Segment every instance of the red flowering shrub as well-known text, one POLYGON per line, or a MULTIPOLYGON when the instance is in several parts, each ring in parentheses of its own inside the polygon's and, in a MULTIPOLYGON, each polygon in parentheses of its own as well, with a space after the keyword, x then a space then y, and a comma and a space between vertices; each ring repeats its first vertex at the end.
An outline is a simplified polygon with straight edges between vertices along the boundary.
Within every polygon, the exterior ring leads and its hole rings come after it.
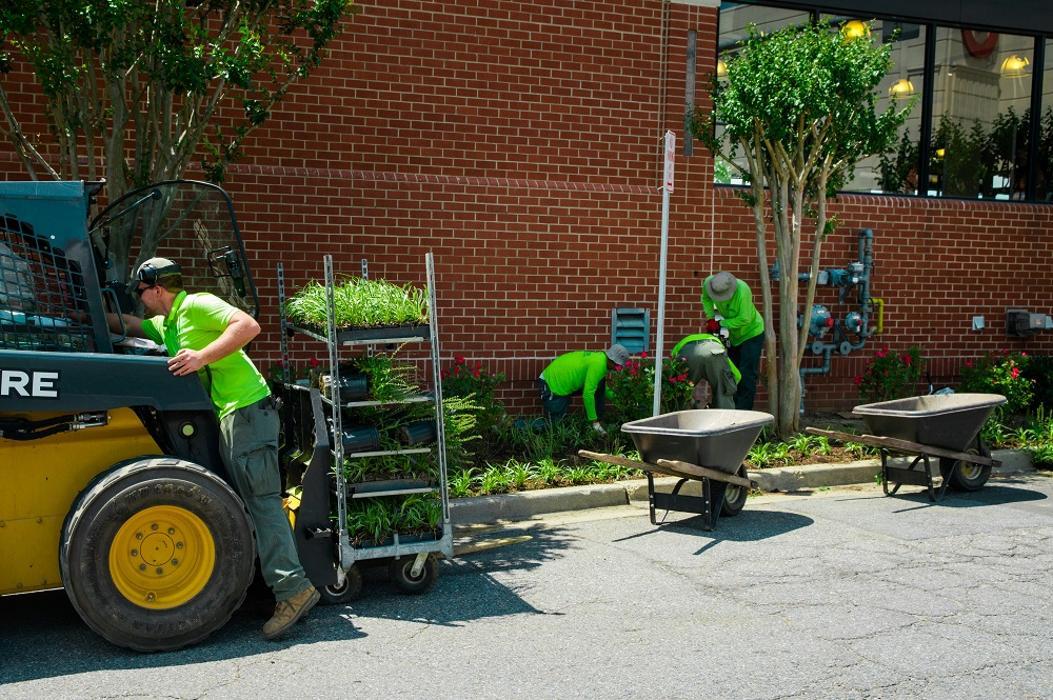
POLYGON ((1030 406, 1034 392, 1034 380, 1025 376, 1024 371, 1028 366, 1030 359, 1026 353, 1005 353, 991 354, 975 361, 967 359, 961 369, 960 391, 1001 394, 1007 398, 1007 402, 1002 408, 1002 412, 1010 414, 1022 413, 1030 406))
POLYGON ((904 352, 898 353, 891 352, 889 347, 885 346, 877 352, 863 374, 855 376, 855 383, 858 388, 860 397, 869 402, 883 401, 912 396, 916 394, 923 371, 924 362, 917 347, 913 346, 904 352))
MULTIPOLYGON (((653 408, 655 360, 642 352, 638 359, 632 357, 625 365, 608 372, 606 381, 607 391, 607 422, 621 423, 651 416, 653 408)), ((686 362, 680 359, 664 359, 662 368, 661 413, 689 409, 693 387, 687 380, 688 376, 686 362)))

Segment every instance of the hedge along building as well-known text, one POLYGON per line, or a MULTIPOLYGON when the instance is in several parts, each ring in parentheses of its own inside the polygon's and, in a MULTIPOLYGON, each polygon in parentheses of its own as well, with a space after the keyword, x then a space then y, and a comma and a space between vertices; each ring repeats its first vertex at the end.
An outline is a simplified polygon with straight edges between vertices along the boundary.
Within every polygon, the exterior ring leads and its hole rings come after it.
MULTIPOLYGON (((812 409, 847 408, 857 400, 853 380, 877 347, 920 345, 938 382, 953 378, 961 359, 1004 348, 1048 351, 1053 331, 1012 339, 1004 331, 1007 308, 1051 313, 1050 251, 1053 121, 1013 126, 1006 115, 1053 110, 1053 11, 1037 0, 996 11, 983 2, 716 3, 709 0, 590 2, 480 0, 450 3, 372 0, 349 23, 330 56, 309 81, 295 87, 268 123, 251 138, 225 184, 235 199, 261 291, 265 334, 252 351, 266 363, 278 357, 274 265, 284 261, 290 288, 321 275, 321 255, 334 253, 339 271, 354 275, 365 257, 374 276, 421 283, 424 251, 435 251, 444 355, 461 354, 511 378, 503 397, 519 409, 532 405, 532 382, 547 361, 564 351, 609 344, 612 308, 631 307, 650 311, 649 340, 653 350, 657 301, 663 132, 672 128, 679 138, 670 227, 665 340, 667 348, 700 325, 699 285, 708 272, 726 268, 758 288, 752 217, 723 171, 698 143, 685 155, 684 115, 691 100, 706 105, 705 87, 722 51, 731 50, 750 22, 768 29, 814 19, 832 24, 874 19, 872 40, 894 37, 893 71, 880 89, 883 103, 913 94, 920 100, 907 124, 904 155, 890 154, 884 178, 877 158, 861 166, 848 191, 831 206, 841 226, 825 245, 822 268, 838 268, 855 259, 858 229, 873 228, 876 265, 870 292, 884 301, 884 333, 848 357, 834 356, 829 374, 808 379, 807 406, 812 409), (1017 144, 981 168, 980 141, 966 138, 975 123, 986 135, 1007 125, 1017 144), (984 316, 985 328, 973 330, 973 316, 984 316)), ((27 83, 15 108, 32 127, 42 128, 40 96, 29 86, 24 64, 2 79, 27 83)), ((11 148, 3 148, 0 163, 8 178, 23 177, 11 148)), ((847 309, 829 287, 818 295, 840 321, 847 309)))

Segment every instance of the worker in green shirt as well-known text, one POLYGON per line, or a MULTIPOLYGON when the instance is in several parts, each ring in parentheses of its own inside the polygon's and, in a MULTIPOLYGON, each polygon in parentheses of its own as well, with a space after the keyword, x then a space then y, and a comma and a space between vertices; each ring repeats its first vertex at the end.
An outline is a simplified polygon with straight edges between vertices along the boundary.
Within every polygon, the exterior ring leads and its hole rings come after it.
MULTIPOLYGON (((141 300, 149 316, 143 320, 124 314, 125 331, 129 336, 144 337, 164 345, 170 356, 167 367, 175 376, 199 375, 208 392, 220 420, 220 452, 229 476, 247 508, 254 524, 262 575, 278 601, 274 614, 263 627, 263 636, 272 640, 287 631, 316 604, 320 596, 302 568, 289 522, 282 508, 278 452, 279 421, 276 406, 266 382, 242 348, 261 331, 255 318, 211 294, 185 292, 180 267, 169 259, 154 257, 137 268, 135 293, 141 300)), ((121 320, 114 313, 107 316, 111 329, 120 333, 121 320)))
POLYGON ((614 344, 604 352, 588 351, 574 351, 556 357, 542 372, 537 382, 544 411, 551 420, 560 420, 566 413, 571 396, 581 394, 586 416, 597 433, 606 434, 599 420, 604 413, 606 388, 605 381, 608 370, 626 364, 630 358, 629 352, 621 344, 614 344))
POLYGON ((729 357, 742 373, 735 395, 735 409, 752 410, 755 397, 760 360, 764 344, 764 319, 754 305, 750 288, 744 281, 736 279, 730 272, 722 271, 706 278, 702 285, 701 301, 707 318, 718 320, 723 329, 727 330, 730 344, 729 357))
POLYGON ((734 398, 741 375, 738 369, 730 359, 723 342, 719 337, 710 333, 686 335, 671 351, 671 357, 684 359, 688 366, 688 381, 697 387, 703 379, 709 385, 711 399, 709 405, 714 408, 735 409, 734 398))

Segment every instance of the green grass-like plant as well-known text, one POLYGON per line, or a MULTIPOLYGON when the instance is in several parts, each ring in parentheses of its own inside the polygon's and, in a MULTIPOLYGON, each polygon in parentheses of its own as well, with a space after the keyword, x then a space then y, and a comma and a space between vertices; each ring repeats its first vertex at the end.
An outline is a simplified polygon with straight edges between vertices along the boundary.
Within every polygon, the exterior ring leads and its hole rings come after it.
MULTIPOLYGON (((387 281, 351 277, 334 286, 334 310, 336 326, 340 329, 357 328, 370 328, 427 323, 427 291, 411 285, 396 285, 387 281)), ((325 285, 312 281, 286 302, 286 314, 295 323, 316 328, 324 328, 327 322, 325 285)))

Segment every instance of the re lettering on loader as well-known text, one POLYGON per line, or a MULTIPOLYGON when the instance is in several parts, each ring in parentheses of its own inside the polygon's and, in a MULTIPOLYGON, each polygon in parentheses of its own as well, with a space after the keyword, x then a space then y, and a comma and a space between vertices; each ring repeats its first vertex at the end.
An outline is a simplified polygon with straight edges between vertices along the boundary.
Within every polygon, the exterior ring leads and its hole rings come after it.
POLYGON ((0 397, 47 398, 58 398, 59 393, 56 384, 59 378, 59 372, 39 371, 29 371, 5 369, 0 369, 0 397))

